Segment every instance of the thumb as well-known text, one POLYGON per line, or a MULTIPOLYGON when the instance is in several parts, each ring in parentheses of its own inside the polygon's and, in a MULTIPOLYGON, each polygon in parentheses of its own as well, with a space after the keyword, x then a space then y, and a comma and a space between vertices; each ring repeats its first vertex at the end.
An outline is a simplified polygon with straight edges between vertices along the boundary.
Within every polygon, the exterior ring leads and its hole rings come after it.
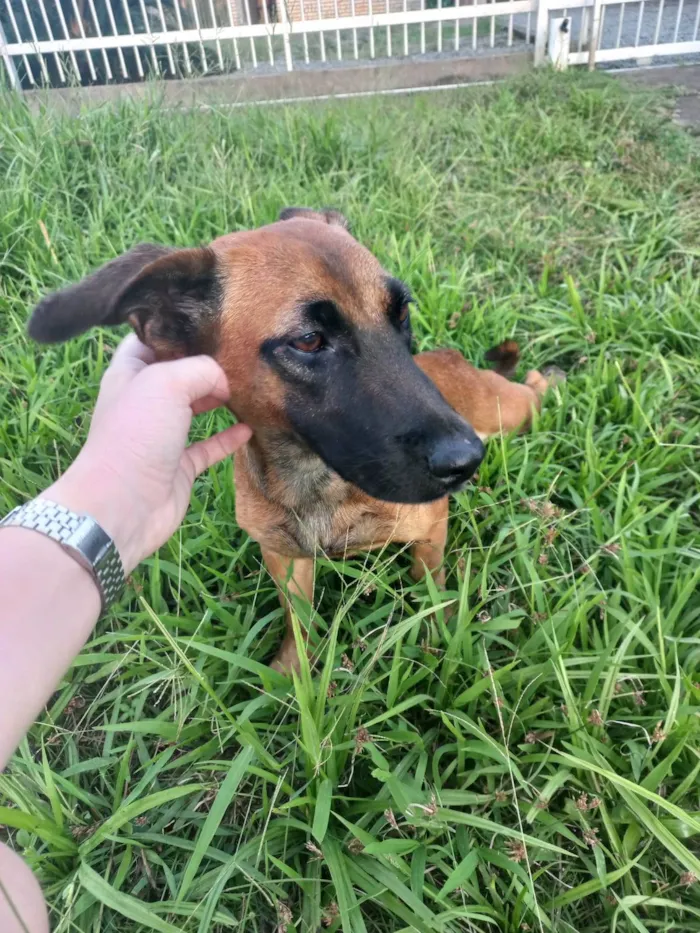
POLYGON ((118 396, 127 385, 141 372, 154 362, 154 352, 142 343, 135 334, 130 334, 118 346, 107 369, 102 377, 99 395, 98 405, 105 406, 118 396))
POLYGON ((250 439, 252 432, 249 426, 244 424, 236 424, 217 434, 191 445, 184 453, 185 463, 192 480, 210 467, 236 451, 250 439))
POLYGON ((226 376, 217 362, 211 357, 200 355, 156 364, 150 367, 143 375, 150 380, 152 385, 172 397, 172 401, 185 403, 189 408, 204 399, 212 398, 221 403, 229 399, 230 392, 226 376))

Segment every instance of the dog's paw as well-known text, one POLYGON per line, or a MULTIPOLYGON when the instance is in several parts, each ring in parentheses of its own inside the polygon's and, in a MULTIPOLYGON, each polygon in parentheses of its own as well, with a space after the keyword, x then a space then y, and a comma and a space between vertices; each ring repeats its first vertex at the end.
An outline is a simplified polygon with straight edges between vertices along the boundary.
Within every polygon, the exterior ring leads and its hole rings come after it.
POLYGON ((293 673, 299 674, 300 670, 300 665, 298 657, 296 654, 292 657, 279 653, 269 665, 271 669, 283 675, 291 678, 293 673))

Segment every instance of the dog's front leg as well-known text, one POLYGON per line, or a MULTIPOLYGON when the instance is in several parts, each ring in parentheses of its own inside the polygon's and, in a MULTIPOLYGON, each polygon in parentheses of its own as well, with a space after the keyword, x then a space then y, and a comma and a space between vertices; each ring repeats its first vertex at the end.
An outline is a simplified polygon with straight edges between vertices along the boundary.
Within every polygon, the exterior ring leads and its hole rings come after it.
POLYGON ((444 556, 447 538, 449 510, 449 501, 446 497, 432 504, 433 514, 433 520, 426 533, 411 546, 412 560, 411 577, 417 581, 422 580, 429 571, 439 588, 444 587, 445 581, 444 556))
POLYGON ((291 598, 296 597, 301 598, 311 604, 313 596, 314 574, 314 560, 307 558, 292 558, 263 549, 262 556, 268 570, 278 588, 281 605, 285 611, 286 631, 282 644, 275 658, 271 664, 272 668, 282 673, 289 674, 293 671, 298 672, 300 668, 300 663, 293 629, 291 613, 291 598))

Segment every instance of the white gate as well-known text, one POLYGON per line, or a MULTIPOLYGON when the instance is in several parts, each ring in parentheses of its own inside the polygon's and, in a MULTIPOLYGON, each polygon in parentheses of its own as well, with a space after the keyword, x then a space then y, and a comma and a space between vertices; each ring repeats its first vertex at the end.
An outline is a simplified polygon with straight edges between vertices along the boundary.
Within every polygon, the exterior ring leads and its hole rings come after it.
MULTIPOLYGON (((676 58, 687 61, 689 56, 700 56, 700 0, 577 0, 567 0, 567 7, 563 8, 564 0, 560 0, 561 6, 549 9, 549 21, 546 42, 550 59, 559 69, 571 65, 608 65, 621 62, 644 65, 676 58)), ((539 57, 544 59, 544 49, 540 46, 539 57)))

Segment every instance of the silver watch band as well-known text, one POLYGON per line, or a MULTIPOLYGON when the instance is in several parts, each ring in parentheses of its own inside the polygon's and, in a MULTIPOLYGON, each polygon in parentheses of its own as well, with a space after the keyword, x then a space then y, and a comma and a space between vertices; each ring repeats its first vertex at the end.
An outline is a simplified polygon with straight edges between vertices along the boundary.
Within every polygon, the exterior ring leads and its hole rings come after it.
POLYGON ((0 521, 0 528, 12 526, 26 528, 44 534, 58 543, 92 575, 100 593, 103 613, 117 599, 125 585, 125 576, 123 566, 114 542, 94 519, 87 515, 76 514, 63 506, 46 499, 38 498, 16 508, 0 521))

